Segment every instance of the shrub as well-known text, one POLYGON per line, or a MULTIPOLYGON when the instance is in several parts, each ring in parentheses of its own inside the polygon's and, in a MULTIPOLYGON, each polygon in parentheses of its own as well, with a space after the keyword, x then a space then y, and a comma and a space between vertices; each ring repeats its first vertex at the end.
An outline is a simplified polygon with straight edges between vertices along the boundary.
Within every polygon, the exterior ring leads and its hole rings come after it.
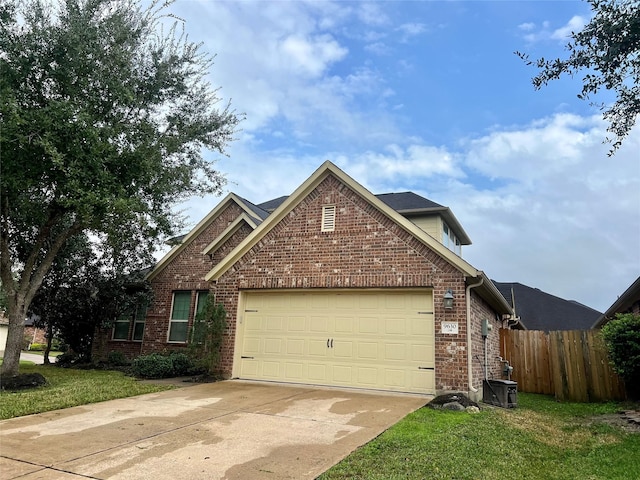
POLYGON ((115 366, 126 366, 130 364, 129 360, 125 356, 122 352, 118 351, 110 351, 107 356, 107 360, 108 364, 115 366))
POLYGON ((154 353, 137 357, 131 364, 131 369, 133 374, 138 377, 145 378, 163 378, 193 374, 196 369, 193 362, 186 354, 179 352, 173 352, 167 355, 154 353))
POLYGON ((145 378, 164 378, 172 376, 173 364, 170 357, 155 353, 152 354, 140 356, 134 359, 132 363, 132 372, 135 376, 145 378))
POLYGON ((169 356, 172 362, 173 370, 172 376, 180 376, 189 375, 195 373, 195 367, 193 362, 189 356, 184 353, 180 352, 172 352, 169 356))
POLYGON ((31 343, 29 347, 29 350, 32 351, 43 351, 45 350, 47 345, 43 343, 31 343))
POLYGON ((602 329, 602 335, 607 348, 614 371, 620 375, 625 382, 627 388, 627 392, 633 399, 640 398, 640 316, 631 314, 616 314, 615 318, 605 325, 602 329))

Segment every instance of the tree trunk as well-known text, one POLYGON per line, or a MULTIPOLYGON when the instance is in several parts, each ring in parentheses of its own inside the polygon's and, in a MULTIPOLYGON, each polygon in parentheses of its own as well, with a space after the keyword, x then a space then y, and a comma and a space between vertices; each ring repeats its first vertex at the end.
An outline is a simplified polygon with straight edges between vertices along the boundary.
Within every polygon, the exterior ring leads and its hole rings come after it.
POLYGON ((8 375, 13 376, 18 375, 19 371, 20 354, 24 340, 24 322, 26 318, 24 308, 17 308, 9 310, 9 320, 8 333, 5 352, 1 372, 4 375, 8 375))
POLYGON ((50 353, 52 345, 53 333, 53 329, 51 323, 47 323, 46 346, 44 353, 44 364, 46 365, 50 365, 49 353, 50 353))

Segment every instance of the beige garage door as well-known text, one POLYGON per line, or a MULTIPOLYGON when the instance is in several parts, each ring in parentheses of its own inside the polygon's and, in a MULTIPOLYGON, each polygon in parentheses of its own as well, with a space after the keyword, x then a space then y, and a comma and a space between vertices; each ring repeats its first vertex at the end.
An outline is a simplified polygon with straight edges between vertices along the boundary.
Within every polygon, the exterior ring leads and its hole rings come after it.
POLYGON ((246 292, 242 293, 234 367, 234 375, 239 378, 375 389, 435 394, 434 362, 434 328, 432 295, 430 290, 414 291, 365 291, 297 292, 246 292))

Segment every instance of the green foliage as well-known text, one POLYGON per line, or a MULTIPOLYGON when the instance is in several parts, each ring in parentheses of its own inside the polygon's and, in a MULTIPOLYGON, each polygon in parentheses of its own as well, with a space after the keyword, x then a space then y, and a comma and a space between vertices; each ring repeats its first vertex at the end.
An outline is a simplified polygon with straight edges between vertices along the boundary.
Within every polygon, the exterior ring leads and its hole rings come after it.
POLYGON ((634 396, 640 393, 638 386, 640 383, 640 315, 628 314, 616 314, 615 318, 602 327, 602 335, 605 342, 614 371, 622 377, 626 384, 628 393, 632 393, 634 396))
POLYGON ((226 311, 222 304, 216 304, 213 295, 209 295, 204 309, 197 314, 192 328, 189 349, 191 356, 196 360, 196 364, 200 366, 210 373, 219 373, 224 331, 226 327, 226 311))
POLYGON ((613 90, 618 98, 612 105, 600 105, 605 120, 609 121, 608 131, 616 136, 610 155, 619 147, 634 125, 640 110, 640 68, 638 68, 638 57, 640 53, 640 6, 637 0, 587 0, 591 5, 593 16, 580 32, 571 32, 571 39, 566 47, 570 54, 568 58, 549 60, 541 58, 536 61, 530 61, 528 55, 515 52, 530 65, 534 64, 541 71, 533 79, 533 86, 538 89, 565 74, 573 76, 584 71, 582 92, 577 96, 582 99, 588 99, 602 89, 613 90))
MULTIPOLYGON (((2 153, 2 174, 0 178, 0 277, 9 312, 10 330, 3 369, 16 371, 20 347, 17 333, 33 299, 64 245, 81 234, 103 261, 103 271, 116 272, 131 271, 152 260, 153 247, 180 228, 182 220, 171 208, 178 202, 196 195, 219 193, 226 181, 203 152, 208 149, 223 155, 241 118, 222 104, 208 78, 214 59, 191 41, 168 11, 171 2, 124 0, 6 0, 0 3, 0 149, 2 153)), ((75 270, 66 270, 68 280, 75 276, 75 270)))
POLYGON ((107 356, 107 364, 115 366, 125 366, 130 365, 131 362, 127 359, 123 353, 119 351, 110 351, 107 356))
POLYGON ((134 359, 131 365, 131 371, 136 377, 147 378, 165 378, 188 375, 195 372, 196 368, 190 358, 185 353, 179 352, 173 352, 167 355, 155 353, 140 356, 134 359))
POLYGON ((43 343, 31 343, 29 349, 29 350, 34 351, 43 351, 45 350, 47 345, 43 343))

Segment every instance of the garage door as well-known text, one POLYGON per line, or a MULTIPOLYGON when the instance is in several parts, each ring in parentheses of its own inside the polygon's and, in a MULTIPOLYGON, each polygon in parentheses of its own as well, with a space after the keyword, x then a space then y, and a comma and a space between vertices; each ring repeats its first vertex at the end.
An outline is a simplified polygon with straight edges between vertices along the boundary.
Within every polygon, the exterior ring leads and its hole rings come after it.
POLYGON ((342 386, 435 394, 434 328, 432 295, 430 290, 414 291, 364 291, 297 292, 244 292, 242 295, 233 375, 239 378, 336 386, 342 386))

